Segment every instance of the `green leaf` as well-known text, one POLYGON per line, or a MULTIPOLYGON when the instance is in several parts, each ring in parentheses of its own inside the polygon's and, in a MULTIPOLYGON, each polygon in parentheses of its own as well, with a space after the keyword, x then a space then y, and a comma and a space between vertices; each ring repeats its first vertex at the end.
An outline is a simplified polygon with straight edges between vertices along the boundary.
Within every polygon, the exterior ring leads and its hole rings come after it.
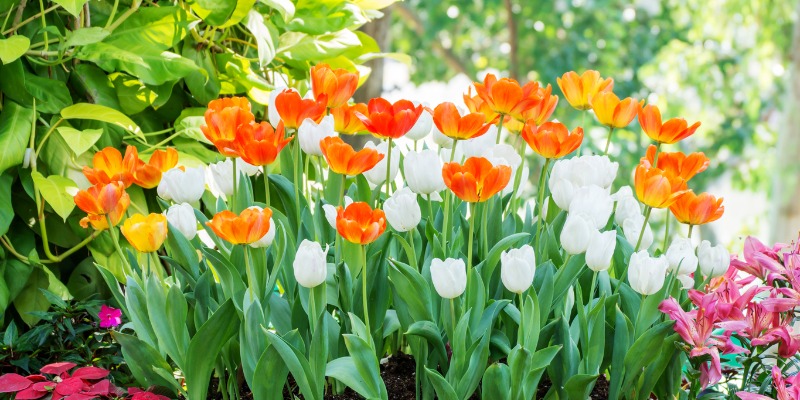
POLYGON ((21 164, 23 161, 25 150, 29 144, 34 113, 31 109, 25 108, 7 100, 3 110, 0 114, 0 174, 9 168, 21 164))
POLYGON ((622 390, 626 392, 630 385, 634 383, 646 365, 653 362, 652 357, 644 357, 641 355, 652 355, 661 353, 662 346, 672 346, 672 343, 665 343, 664 339, 673 331, 672 326, 675 322, 670 320, 661 323, 654 326, 647 331, 633 343, 627 351, 624 360, 625 377, 622 390))
POLYGON ((74 16, 78 17, 81 11, 81 9, 88 0, 54 0, 52 1, 60 5, 68 12, 74 16))
POLYGON ((298 61, 308 61, 335 57, 354 47, 360 46, 361 42, 356 34, 349 30, 344 29, 338 32, 316 36, 311 36, 303 33, 295 32, 288 32, 281 35, 277 52, 279 54, 285 53, 288 58, 298 61))
POLYGON ((405 335, 410 335, 419 336, 427 340, 434 348, 441 360, 447 360, 446 348, 438 327, 432 321, 416 321, 410 325, 405 335))
POLYGON ((139 113, 154 103, 159 96, 155 91, 148 87, 140 80, 132 76, 122 73, 114 73, 108 76, 113 83, 123 112, 130 115, 139 113))
POLYGON ((325 375, 336 379, 366 398, 374 398, 380 394, 373 393, 362 376, 358 372, 352 357, 347 356, 335 359, 328 363, 326 367, 325 375))
POLYGON ((284 387, 289 371, 284 362, 276 362, 280 359, 280 355, 274 346, 269 346, 260 357, 257 364, 253 375, 257 377, 251 386, 254 400, 261 400, 278 399, 282 397, 284 387))
POLYGON ((125 129, 144 140, 145 139, 139 126, 124 114, 116 110, 98 104, 82 103, 78 103, 61 110, 61 116, 65 119, 83 119, 99 121, 117 125, 125 129))
POLYGON ((270 7, 278 11, 281 15, 285 22, 293 18, 295 11, 295 6, 291 0, 259 0, 259 2, 265 4, 270 7))
POLYGON ((305 356, 295 347, 282 338, 271 332, 264 329, 269 342, 278 352, 295 379, 301 394, 307 399, 312 400, 321 400, 322 396, 322 388, 318 389, 315 381, 311 379, 312 375, 311 368, 305 356))
POLYGON ((219 27, 224 28, 235 25, 239 23, 247 17, 249 12, 253 10, 256 0, 236 0, 236 6, 232 13, 226 22, 219 27))
POLYGON ((433 386, 435 391, 438 398, 442 400, 459 400, 457 396, 455 391, 450 383, 441 376, 437 371, 430 369, 426 367, 425 369, 426 375, 429 379, 433 386))
POLYGON ((177 6, 162 6, 158 7, 142 7, 104 39, 103 43, 125 50, 134 54, 151 53, 160 53, 176 46, 188 33, 189 26, 197 19, 182 8, 177 6))
POLYGON ((236 8, 237 4, 237 0, 197 0, 192 6, 192 10, 207 23, 214 26, 221 26, 226 23, 236 8))
MULTIPOLYGON (((482 389, 481 393, 483 398, 490 399, 507 400, 511 400, 511 393, 509 389, 512 388, 510 371, 508 366, 504 364, 495 363, 485 370, 482 382, 482 389)), ((518 385, 519 381, 514 383, 518 385)))
POLYGON ((8 230, 12 220, 15 214, 11 202, 11 188, 13 181, 13 177, 8 174, 2 174, 0 177, 0 235, 5 235, 8 230))
POLYGON ((172 375, 172 369, 169 365, 153 347, 134 336, 123 334, 112 330, 111 334, 114 339, 122 348, 122 353, 132 373, 138 382, 144 386, 161 386, 170 388, 176 393, 178 389, 178 383, 173 379, 166 379, 166 377, 172 375))
POLYGON ((246 28, 250 31, 256 41, 259 63, 263 68, 270 63, 275 57, 276 53, 277 35, 278 33, 276 28, 258 12, 251 9, 246 18, 245 23, 246 28))
POLYGON ((77 184, 69 178, 57 175, 52 175, 46 178, 37 171, 33 171, 31 175, 37 189, 45 200, 61 218, 65 221, 75 207, 75 203, 73 197, 70 193, 72 191, 77 191, 77 184))
MULTIPOLYGON (((579 374, 571 377, 565 383, 564 387, 569 399, 584 399, 588 398, 593 388, 598 375, 593 375, 579 374)), ((641 358, 648 358, 646 357, 640 357, 641 358)))
MULTIPOLYGON (((385 400, 389 397, 384 383, 380 375, 379 363, 374 351, 364 339, 355 335, 349 334, 342 335, 346 346, 352 358, 357 370, 366 383, 366 387, 370 390, 370 395, 364 397, 371 398, 377 398, 385 400)), ((351 314, 351 319, 355 318, 351 314)))
POLYGON ((198 330, 190 342, 186 358, 186 367, 184 371, 189 394, 188 398, 198 399, 206 397, 211 373, 222 348, 239 330, 239 318, 232 300, 228 299, 225 303, 218 308, 214 313, 198 330))
POLYGON ((4 64, 8 64, 20 58, 30 48, 30 41, 28 37, 20 35, 14 35, 6 39, 0 39, 0 60, 4 64))
POLYGON ((89 150, 100 138, 103 134, 103 129, 92 129, 80 130, 70 127, 63 126, 56 129, 73 152, 76 156, 80 156, 89 150))
POLYGON ((17 311, 24 322, 30 326, 34 325, 41 319, 30 313, 38 311, 46 311, 51 304, 39 289, 47 289, 49 285, 48 275, 39 268, 34 269, 24 286, 14 300, 14 305, 17 311))
POLYGON ((37 111, 48 114, 58 114, 60 110, 73 104, 69 89, 64 81, 41 77, 33 74, 25 73, 25 78, 24 83, 25 90, 37 100, 36 105, 37 111))
POLYGON ((70 47, 86 45, 99 42, 111 34, 111 32, 101 27, 90 27, 86 28, 81 28, 67 32, 65 46, 70 47))
POLYGON ((144 49, 135 52, 128 47, 120 47, 104 42, 98 42, 83 47, 75 54, 78 59, 94 62, 103 69, 108 72, 123 71, 137 77, 149 85, 162 85, 166 83, 176 81, 200 70, 196 63, 179 55, 168 51, 159 51, 151 49, 144 49))

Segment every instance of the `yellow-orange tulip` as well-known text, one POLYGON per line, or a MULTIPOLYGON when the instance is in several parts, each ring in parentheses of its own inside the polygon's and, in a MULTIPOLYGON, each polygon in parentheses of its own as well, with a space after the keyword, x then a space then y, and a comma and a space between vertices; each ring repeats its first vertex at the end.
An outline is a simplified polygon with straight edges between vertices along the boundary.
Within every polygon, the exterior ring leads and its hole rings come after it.
POLYGON ((715 198, 712 194, 706 193, 696 194, 692 192, 687 192, 681 196, 670 206, 670 210, 679 222, 692 225, 700 225, 712 222, 717 220, 724 214, 723 198, 715 198))
POLYGON ((162 214, 152 213, 146 216, 142 214, 137 213, 126 219, 120 229, 122 233, 131 245, 140 252, 149 253, 157 251, 162 245, 166 238, 168 231, 167 217, 162 214))
POLYGON ((357 88, 358 84, 359 76, 358 72, 353 73, 344 69, 331 69, 328 64, 320 63, 311 68, 310 73, 312 88, 315 98, 319 99, 323 94, 327 101, 327 108, 333 108, 338 107, 346 103, 353 95, 357 88))
MULTIPOLYGON (((688 182, 694 176, 708 168, 710 161, 702 152, 697 152, 687 155, 682 152, 659 152, 656 167, 679 176, 688 182)), ((646 160, 652 165, 654 160, 657 148, 651 144, 648 148, 646 155, 642 160, 646 160)))
POLYGON ((284 124, 284 129, 297 129, 306 118, 313 120, 316 124, 320 122, 324 116, 326 111, 327 97, 325 94, 320 94, 315 100, 311 99, 303 99, 298 92, 289 89, 285 89, 275 98, 275 107, 280 117, 284 124))
POLYGON ((227 97, 211 101, 204 115, 204 120, 205 124, 201 126, 201 130, 206 138, 213 143, 220 153, 229 157, 238 157, 235 146, 235 141, 241 128, 250 124, 254 121, 250 103, 245 97, 227 97))
POLYGON ((336 227, 339 234, 346 240, 352 243, 363 245, 371 243, 377 239, 386 229, 386 222, 385 213, 381 210, 377 208, 373 210, 367 203, 361 202, 355 202, 344 208, 340 206, 337 209, 336 227))
POLYGON ((207 224, 217 236, 233 244, 250 244, 257 241, 265 236, 270 228, 270 219, 272 215, 271 209, 267 208, 260 210, 256 208, 248 208, 243 211, 238 216, 233 212, 226 210, 217 213, 207 224))
POLYGON ((320 148, 330 168, 333 172, 345 175, 358 175, 373 168, 379 162, 384 158, 384 155, 379 153, 375 149, 365 148, 357 152, 348 144, 338 137, 325 137, 320 143, 320 148))
POLYGON ((650 162, 644 161, 637 166, 635 171, 634 184, 637 197, 642 203, 653 208, 665 208, 669 207, 682 195, 689 191, 687 187, 684 179, 672 173, 651 166, 650 162))
POLYGON ((447 163, 443 166, 442 176, 446 186, 458 197, 464 201, 471 202, 484 202, 502 190, 508 185, 511 175, 511 167, 504 165, 494 166, 488 159, 481 157, 471 157, 462 165, 455 162, 447 163))
POLYGON ((445 102, 440 104, 434 109, 433 120, 436 126, 442 134, 451 138, 464 140, 481 136, 487 132, 491 125, 485 123, 485 116, 480 113, 470 113, 462 117, 454 104, 450 102, 445 102))
POLYGON ((147 163, 139 159, 133 174, 134 183, 143 188, 154 188, 160 183, 162 174, 177 165, 178 159, 178 152, 173 148, 168 148, 165 150, 156 150, 152 155, 147 163))
POLYGON ((682 118, 672 118, 662 123, 662 117, 660 111, 657 106, 650 104, 646 106, 639 105, 638 115, 639 123, 646 134, 653 140, 659 143, 672 144, 693 135, 701 123, 697 122, 689 126, 686 120, 682 118))
POLYGON ((245 162, 257 166, 270 165, 275 161, 280 151, 292 140, 294 136, 284 138, 284 130, 283 123, 279 122, 277 129, 273 129, 269 123, 265 122, 257 124, 250 124, 242 129, 236 141, 236 145, 237 151, 245 162))
POLYGON ((488 106, 492 110, 496 113, 511 116, 517 119, 523 119, 523 113, 528 110, 536 106, 543 99, 538 94, 539 84, 536 82, 530 82, 522 86, 514 79, 506 78, 497 79, 495 75, 491 74, 487 74, 484 79, 483 83, 474 83, 478 95, 488 106))
POLYGON ((468 93, 463 94, 463 100, 470 113, 477 113, 484 114, 485 122, 492 124, 496 123, 499 116, 496 112, 492 110, 491 106, 487 103, 478 95, 472 96, 472 89, 470 86, 468 93))
POLYGON ((98 184, 87 189, 78 192, 74 197, 74 203, 88 215, 80 221, 81 226, 85 228, 90 224, 97 230, 108 229, 107 215, 111 220, 112 225, 116 226, 119 222, 130 204, 130 196, 126 193, 122 182, 118 181, 107 184, 98 184))
POLYGON ((559 122, 547 122, 539 126, 535 125, 532 120, 523 127, 521 132, 521 136, 534 151, 544 157, 550 159, 563 157, 577 149, 580 145, 584 136, 582 127, 577 127, 570 133, 565 125, 559 122))
POLYGON ((591 104, 592 98, 600 92, 605 91, 611 91, 613 88, 613 79, 609 78, 603 79, 598 71, 592 70, 587 70, 581 76, 573 71, 567 72, 557 79, 557 83, 569 104, 573 107, 579 110, 587 110, 591 108, 591 104))
POLYGON ((330 113, 334 119, 334 131, 341 134, 354 134, 367 130, 360 118, 357 115, 357 113, 364 115, 368 114, 368 109, 366 104, 362 103, 357 103, 352 105, 344 104, 338 107, 330 109, 330 113))
POLYGON ((638 103, 633 99, 629 97, 621 100, 611 91, 604 91, 596 94, 591 101, 591 105, 599 122, 608 127, 617 129, 627 127, 637 115, 638 108, 644 101, 638 103))
POLYGON ((86 166, 83 167, 83 173, 92 185, 109 183, 119 181, 123 183, 125 188, 129 187, 133 183, 134 179, 133 175, 139 161, 137 149, 133 146, 127 146, 124 158, 118 149, 111 147, 107 147, 96 153, 93 158, 93 169, 86 166))

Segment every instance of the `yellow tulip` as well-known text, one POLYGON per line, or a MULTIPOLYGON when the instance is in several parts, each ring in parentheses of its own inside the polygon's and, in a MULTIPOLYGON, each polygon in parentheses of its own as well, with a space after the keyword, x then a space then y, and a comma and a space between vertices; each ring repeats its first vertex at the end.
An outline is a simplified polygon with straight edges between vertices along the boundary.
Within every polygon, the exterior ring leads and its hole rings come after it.
POLYGON ((131 245, 137 250, 144 253, 156 252, 162 245, 166 238, 168 230, 166 217, 162 214, 158 214, 152 213, 146 216, 137 213, 127 219, 121 227, 121 231, 131 245))

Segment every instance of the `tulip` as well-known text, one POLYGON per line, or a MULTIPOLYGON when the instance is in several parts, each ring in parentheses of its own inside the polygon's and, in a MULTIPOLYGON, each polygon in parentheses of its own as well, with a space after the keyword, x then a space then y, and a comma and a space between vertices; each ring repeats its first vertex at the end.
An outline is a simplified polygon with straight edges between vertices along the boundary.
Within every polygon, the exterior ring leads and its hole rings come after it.
MULTIPOLYGON (((669 172, 682 178, 688 182, 693 177, 699 173, 704 171, 708 168, 710 161, 703 152, 697 152, 687 155, 682 152, 659 152, 656 167, 669 172)), ((657 150, 656 146, 652 144, 647 148, 646 156, 641 159, 646 160, 652 165, 654 165, 654 161, 657 150)))
POLYGON ((247 208, 238 215, 228 210, 224 210, 216 214, 207 224, 216 235, 232 244, 250 244, 257 241, 265 236, 270 229, 270 223, 272 212, 268 207, 262 210, 247 208))
POLYGON ((123 182, 125 189, 133 183, 134 179, 133 175, 139 160, 137 149, 133 146, 127 146, 124 158, 117 148, 107 147, 93 155, 93 169, 86 166, 83 167, 83 173, 92 185, 103 184, 119 181, 123 182))
POLYGON ((716 246, 712 247, 709 241, 703 240, 698 247, 697 251, 700 269, 703 275, 714 278, 724 275, 728 270, 730 263, 730 255, 726 248, 720 244, 716 246))
POLYGON ((555 163, 550 176, 551 188, 554 181, 564 179, 570 181, 577 188, 590 185, 595 185, 605 189, 610 188, 616 176, 619 164, 611 161, 607 156, 589 155, 585 156, 574 157, 567 160, 560 160, 555 163))
POLYGON ((169 201, 171 200, 176 203, 193 203, 199 201, 205 190, 205 174, 203 168, 173 168, 163 174, 161 181, 157 188, 158 195, 163 199, 169 201))
MULTIPOLYGON (((216 195, 224 194, 225 196, 229 196, 233 195, 234 188, 233 175, 234 162, 230 159, 213 163, 208 165, 208 179, 209 185, 212 191, 216 195)), ((258 167, 249 164, 242 160, 236 161, 237 177, 237 183, 240 182, 242 174, 251 176, 258 172, 258 167)))
MULTIPOLYGON (((550 118, 554 111, 558 102, 558 96, 552 94, 552 88, 549 84, 543 88, 540 86, 537 91, 537 96, 542 99, 537 105, 523 112, 521 120, 511 120, 520 123, 527 121, 535 125, 540 126, 542 125, 550 118)), ((514 131, 518 131, 522 129, 521 125, 518 129, 511 129, 514 131)))
MULTIPOLYGON (((485 134, 471 139, 460 141, 458 142, 457 146, 466 158, 473 157, 479 157, 484 156, 487 151, 495 146, 497 142, 498 131, 496 125, 491 125, 485 134)), ((515 149, 514 152, 519 158, 519 155, 515 149)), ((449 145, 452 146, 452 141, 449 141, 449 145)), ((447 138, 442 135, 445 139, 447 138)))
POLYGON ((433 117, 431 113, 427 109, 423 108, 423 111, 414 125, 408 132, 405 136, 407 138, 415 141, 424 139, 426 137, 430 134, 433 125, 433 117))
POLYGON ((466 266, 463 260, 459 259, 448 258, 444 260, 433 258, 430 267, 431 278, 435 289, 442 298, 451 299, 458 297, 465 291, 467 283, 467 275, 466 266))
POLYGON ((580 110, 587 110, 591 108, 591 102, 594 96, 603 91, 611 91, 613 88, 613 79, 609 78, 603 79, 598 71, 588 70, 581 75, 573 71, 567 72, 557 79, 557 83, 569 104, 574 108, 580 110))
POLYGON ((164 213, 170 225, 181 233, 186 239, 191 240, 197 235, 197 219, 195 215, 194 209, 189 203, 181 203, 170 206, 164 213))
POLYGON ((373 168, 385 157, 374 149, 364 148, 357 152, 348 144, 338 137, 326 137, 320 143, 321 150, 330 168, 333 172, 345 175, 357 175, 373 168))
MULTIPOLYGON (((645 222, 645 216, 638 214, 623 221, 622 228, 625 237, 631 245, 635 246, 638 242, 641 230, 645 222)), ((654 240, 652 231, 648 223, 646 227, 640 243, 640 249, 648 249, 654 240)))
POLYGON ((410 151, 405 155, 403 163, 404 174, 408 187, 415 193, 424 195, 428 195, 439 192, 445 189, 444 181, 441 174, 431 173, 429 171, 440 171, 442 168, 442 163, 436 151, 430 149, 426 149, 418 152, 410 151))
MULTIPOLYGON (((515 177, 517 173, 517 169, 522 165, 522 158, 514 147, 508 144, 503 143, 499 144, 492 143, 485 146, 480 156, 488 159, 494 165, 506 165, 511 167, 511 176, 515 177)), ((524 166, 520 172, 520 182, 526 182, 529 176, 529 169, 524 166)), ((512 192, 513 190, 513 185, 508 185, 500 192, 503 196, 512 192)))
POLYGON ((177 165, 178 159, 178 152, 173 148, 168 148, 165 150, 155 150, 147 163, 138 159, 133 174, 134 183, 143 188, 151 189, 157 186, 162 178, 162 174, 177 165))
POLYGON ((280 115, 275 104, 278 95, 281 94, 285 87, 278 88, 277 87, 270 92, 268 103, 268 118, 269 122, 273 127, 277 127, 281 120, 280 115))
POLYGON ((685 290, 692 289, 694 286, 694 279, 692 276, 686 275, 676 275, 676 279, 681 283, 681 288, 685 290))
POLYGON ((597 230, 592 221, 582 214, 569 213, 561 232, 560 239, 562 246, 567 253, 573 255, 584 253, 589 246, 592 236, 597 230))
POLYGON ((621 101, 612 91, 601 91, 594 96, 591 100, 591 106, 599 122, 608 127, 617 129, 627 127, 637 115, 638 107, 644 102, 638 103, 633 99, 629 97, 621 101))
POLYGON ((334 122, 334 131, 340 134, 347 134, 352 135, 366 130, 366 128, 357 115, 357 113, 363 114, 367 113, 367 105, 363 103, 357 103, 352 105, 344 104, 338 107, 330 109, 330 114, 333 118, 334 122))
POLYGON ((479 113, 470 113, 462 116, 456 106, 452 103, 448 102, 443 102, 434 109, 433 121, 439 131, 446 136, 452 139, 459 140, 463 140, 478 137, 484 134, 488 131, 490 124, 486 124, 484 116, 479 113))
POLYGON ((532 150, 546 159, 561 158, 578 149, 583 139, 583 129, 580 127, 575 128, 572 132, 568 132, 566 126, 559 122, 546 122, 540 126, 534 125, 532 121, 524 125, 520 134, 532 150))
MULTIPOLYGON (((624 221, 629 218, 639 215, 642 215, 640 204, 631 193, 626 196, 620 196, 616 201, 616 207, 614 213, 615 223, 620 226, 622 226, 624 221)), ((630 187, 626 186, 627 190, 630 191, 630 187)))
MULTIPOLYGON (((327 221, 332 228, 336 229, 336 220, 338 212, 337 207, 329 204, 326 204, 322 206, 325 217, 327 221)), ((343 203, 345 208, 354 202, 349 196, 344 196, 344 200, 343 203)))
POLYGON ((109 228, 108 221, 111 221, 112 226, 116 226, 123 218, 130 204, 130 199, 127 193, 125 194, 111 211, 104 215, 94 214, 89 214, 80 220, 79 223, 81 227, 86 228, 90 225, 97 231, 104 230, 109 228))
POLYGON ((700 125, 699 121, 690 126, 684 118, 673 118, 662 123, 662 119, 661 114, 657 106, 651 104, 646 106, 639 105, 638 114, 639 122, 644 132, 653 140, 659 143, 668 144, 672 144, 684 139, 694 134, 697 129, 700 125))
POLYGON ((204 116, 204 125, 201 126, 201 130, 206 138, 216 147, 221 154, 228 157, 238 157, 238 153, 236 150, 235 141, 239 131, 243 127, 254 122, 254 116, 251 111, 251 106, 248 100, 243 97, 231 97, 214 100, 210 102, 204 116))
POLYGON ((463 95, 463 101, 470 113, 479 113, 484 115, 485 122, 492 124, 497 123, 499 116, 496 112, 492 110, 491 105, 483 100, 479 94, 472 96, 472 88, 470 87, 468 92, 463 95))
POLYGON ((405 187, 393 193, 391 197, 387 199, 383 206, 387 220, 394 229, 399 232, 406 232, 416 228, 421 219, 421 210, 417 200, 417 195, 407 187, 405 187))
POLYGON ((512 249, 506 252, 501 253, 501 279, 504 285, 509 291, 519 294, 525 292, 531 285, 534 278, 536 266, 535 256, 533 248, 529 245, 525 245, 518 249, 512 249))
POLYGON ((393 104, 382 98, 374 98, 368 102, 368 114, 356 114, 368 130, 375 136, 382 139, 397 139, 404 136, 416 123, 423 111, 422 106, 416 106, 411 102, 407 100, 399 100, 393 104))
POLYGON ((491 74, 487 74, 484 79, 483 83, 474 83, 478 95, 488 106, 495 113, 509 116, 522 121, 524 112, 538 105, 543 100, 539 95, 539 84, 536 82, 530 82, 522 86, 514 79, 506 78, 497 79, 495 75, 491 74))
POLYGON ((120 325, 122 313, 120 309, 113 308, 103 304, 97 317, 100 319, 100 328, 112 328, 120 325))
POLYGON ((690 238, 679 238, 673 240, 666 252, 665 255, 669 265, 668 271, 681 275, 687 275, 696 271, 698 263, 698 259, 694 251, 694 247, 690 238))
POLYGON ((611 262, 616 246, 616 233, 614 230, 605 232, 593 231, 586 252, 585 258, 587 266, 592 270, 596 272, 606 271, 610 268, 611 262))
POLYGON ((645 205, 655 208, 668 208, 682 195, 687 192, 686 182, 683 178, 654 167, 653 167, 646 161, 639 164, 635 170, 634 183, 637 198, 645 205))
POLYGON ((601 229, 605 227, 612 213, 614 204, 612 199, 606 190, 594 185, 590 185, 577 189, 574 194, 573 199, 570 203, 568 210, 570 214, 583 214, 588 220, 592 222, 595 229, 601 229))
POLYGON ((677 220, 682 223, 692 226, 706 224, 717 220, 724 214, 724 207, 722 204, 723 198, 716 198, 712 195, 708 193, 696 194, 693 192, 687 192, 681 196, 670 206, 670 210, 677 220))
POLYGON ((442 171, 442 176, 446 186, 452 190, 454 194, 464 201, 471 202, 484 202, 505 188, 511 178, 511 167, 504 165, 493 166, 490 161, 482 157, 471 157, 463 165, 453 162, 444 164, 442 171))
POLYGON ((288 89, 286 89, 276 96, 275 103, 275 107, 280 117, 284 124, 285 129, 298 129, 306 119, 310 119, 318 124, 325 114, 326 110, 327 98, 324 94, 316 98, 316 100, 310 99, 303 99, 298 92, 288 89))
POLYGON ((320 63, 311 68, 310 75, 313 93, 315 98, 320 99, 323 95, 327 102, 327 107, 330 108, 338 107, 346 103, 353 95, 358 86, 359 76, 358 72, 353 73, 343 69, 331 69, 329 65, 324 63, 320 63))
POLYGON ((658 258, 650 257, 646 250, 641 250, 631 255, 628 271, 628 280, 632 289, 642 295, 651 295, 657 293, 663 286, 668 266, 668 263, 664 256, 656 257, 658 258))
POLYGON ((152 213, 146 216, 138 213, 126 219, 120 229, 122 233, 131 245, 140 252, 149 253, 157 251, 162 245, 166 238, 168 230, 167 219, 163 214, 152 213))
POLYGON ((112 226, 116 226, 120 221, 128 207, 130 203, 130 198, 121 181, 105 184, 98 184, 91 187, 86 190, 79 191, 74 197, 75 204, 88 215, 80 220, 80 225, 86 229, 90 224, 97 230, 103 230, 108 228, 108 219, 110 219, 112 226))
POLYGON ((270 227, 266 234, 260 239, 250 244, 250 247, 255 248, 263 248, 271 246, 274 240, 276 232, 275 223, 272 217, 269 220, 270 227))
POLYGON ((444 149, 451 149, 453 146, 453 140, 447 136, 446 136, 434 125, 432 126, 431 137, 433 141, 439 148, 444 149))
POLYGON ((334 130, 334 117, 329 115, 322 118, 321 122, 317 123, 311 119, 307 119, 303 121, 298 130, 298 138, 301 148, 306 154, 311 155, 322 156, 322 152, 320 146, 320 142, 327 137, 335 137, 336 133, 334 130))
POLYGON ((373 185, 378 186, 384 184, 386 180, 386 171, 388 159, 391 158, 391 166, 389 178, 391 183, 394 181, 399 171, 400 159, 401 153, 397 146, 392 146, 392 153, 391 157, 387 157, 388 142, 381 142, 376 145, 375 143, 370 141, 365 143, 364 148, 374 149, 383 157, 374 167, 364 172, 363 174, 367 181, 373 185))
POLYGON ((304 239, 299 246, 293 263, 294 275, 297 282, 302 286, 310 289, 325 283, 327 276, 327 264, 326 257, 329 247, 323 249, 319 243, 304 239))
POLYGON ((354 202, 345 208, 341 206, 337 208, 337 216, 336 225, 338 233, 345 239, 352 243, 364 245, 371 243, 377 239, 385 230, 386 226, 386 220, 384 212, 379 209, 372 209, 367 203, 361 202, 354 202))
POLYGON ((568 210, 576 192, 577 188, 572 182, 566 179, 562 179, 556 180, 550 179, 549 184, 552 199, 561 210, 568 210))
MULTIPOLYGON (((291 136, 285 139, 283 124, 279 122, 277 129, 273 129, 272 126, 265 122, 247 125, 242 128, 236 142, 237 151, 241 158, 245 163, 255 166, 271 165, 277 158, 279 153, 295 136, 291 136)), ((302 133, 302 125, 300 130, 302 133)))

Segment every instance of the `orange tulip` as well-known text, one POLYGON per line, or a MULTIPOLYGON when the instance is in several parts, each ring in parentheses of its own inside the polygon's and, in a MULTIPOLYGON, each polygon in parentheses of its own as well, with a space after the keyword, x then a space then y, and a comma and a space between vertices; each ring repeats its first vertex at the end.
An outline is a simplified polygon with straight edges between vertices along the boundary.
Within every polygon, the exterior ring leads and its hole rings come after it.
POLYGON ((540 126, 535 125, 531 119, 523 128, 521 132, 521 136, 535 152, 548 159, 556 158, 560 158, 576 150, 580 145, 583 139, 583 129, 579 126, 570 133, 564 124, 559 122, 546 122, 540 126))
POLYGON ((319 99, 321 95, 325 95, 327 100, 327 108, 333 108, 338 107, 346 103, 353 95, 358 86, 359 74, 350 72, 344 69, 338 69, 332 70, 328 64, 322 63, 312 67, 310 72, 312 88, 315 98, 319 99))
POLYGON ((260 166, 272 164, 275 160, 282 149, 292 140, 294 136, 284 138, 284 129, 282 121, 279 123, 277 129, 273 129, 269 123, 265 122, 248 125, 241 130, 236 142, 237 151, 243 160, 251 165, 260 166))
POLYGON ((482 83, 474 83, 477 93, 484 102, 487 103, 490 109, 499 114, 509 115, 514 118, 522 120, 524 112, 536 106, 542 99, 538 94, 539 84, 536 82, 530 82, 521 87, 516 80, 508 78, 502 78, 498 81, 495 75, 491 74, 487 74, 482 83))
POLYGON ((234 143, 242 127, 250 124, 254 121, 254 117, 251 111, 251 106, 247 98, 241 97, 231 97, 214 100, 210 102, 204 116, 205 124, 201 126, 201 130, 207 139, 212 142, 221 154, 230 157, 238 157, 234 143))
POLYGON ((109 228, 108 219, 110 219, 112 226, 116 226, 123 218, 130 204, 130 197, 126 192, 125 194, 111 211, 104 215, 90 214, 80 220, 81 227, 86 228, 90 225, 96 230, 104 230, 109 228))
POLYGON ((603 91, 596 94, 591 101, 591 105, 599 122, 608 127, 617 129, 627 127, 636 116, 638 108, 644 101, 638 103, 633 99, 629 97, 621 101, 612 91, 603 91))
POLYGON ((90 224, 96 229, 100 230, 108 228, 108 224, 106 220, 106 214, 110 218, 113 225, 117 225, 130 204, 130 197, 125 191, 123 183, 118 181, 107 184, 97 184, 85 190, 79 191, 74 197, 75 204, 88 215, 80 221, 81 226, 85 228, 90 224))
POLYGON ((634 184, 637 197, 643 204, 655 208, 665 208, 669 207, 682 195, 688 192, 685 180, 679 176, 672 173, 651 166, 650 162, 644 161, 638 165, 635 171, 634 184))
POLYGON ((111 147, 107 147, 96 153, 93 158, 93 169, 86 166, 83 167, 83 173, 92 185, 103 184, 107 184, 112 182, 121 181, 127 189, 134 181, 134 171, 138 162, 138 150, 133 146, 127 146, 124 158, 118 149, 111 147))
POLYGON ((140 252, 149 253, 157 251, 162 245, 166 238, 168 231, 167 219, 165 215, 157 213, 152 213, 146 216, 142 214, 137 213, 126 219, 120 229, 123 235, 134 248, 140 252))
POLYGON ((487 103, 478 95, 472 96, 472 88, 470 87, 468 92, 463 95, 464 102, 468 109, 472 113, 479 113, 484 114, 485 122, 492 124, 497 123, 499 116, 496 112, 492 110, 491 106, 487 103))
POLYGON ((694 134, 697 129, 700 125, 699 121, 690 126, 684 118, 673 118, 668 120, 662 124, 662 119, 661 114, 657 106, 650 104, 646 106, 639 105, 638 112, 639 123, 646 134, 653 140, 659 143, 672 144, 684 139, 694 134))
POLYGON ((250 244, 257 241, 266 235, 270 228, 270 219, 272 215, 272 210, 268 208, 261 210, 254 208, 248 208, 243 211, 238 216, 233 212, 226 210, 217 213, 207 224, 217 236, 233 244, 250 244))
POLYGON ((373 210, 366 202, 353 202, 345 208, 340 206, 337 208, 336 227, 339 234, 346 240, 352 243, 363 245, 371 243, 377 239, 386 229, 386 220, 384 212, 377 208, 373 210))
POLYGON ((493 166, 490 161, 482 157, 469 157, 463 165, 454 162, 447 163, 443 166, 442 175, 445 184, 457 196, 464 201, 471 202, 484 202, 505 188, 510 181, 511 173, 511 167, 504 165, 493 166))
POLYGON ((379 162, 384 158, 384 155, 379 153, 376 149, 364 148, 357 152, 348 144, 338 137, 325 137, 320 143, 320 148, 330 168, 333 172, 345 175, 358 175, 373 168, 379 162))
POLYGON ((573 107, 579 110, 587 110, 591 108, 591 104, 592 98, 600 92, 613 90, 613 78, 603 79, 598 71, 592 70, 588 70, 579 76, 576 72, 572 71, 563 74, 561 78, 557 78, 557 83, 569 104, 573 107))
POLYGON ((692 225, 700 225, 712 222, 717 220, 724 214, 723 198, 716 198, 712 195, 708 193, 702 193, 698 195, 692 192, 687 192, 678 198, 677 201, 670 206, 670 210, 679 222, 692 225))
POLYGON ((330 109, 330 113, 334 119, 334 131, 343 134, 355 134, 366 130, 366 128, 362 121, 358 118, 357 113, 364 115, 368 113, 367 105, 363 103, 357 103, 352 105, 344 104, 338 107, 330 109))
POLYGON ((373 98, 368 104, 368 114, 355 113, 365 126, 373 135, 382 139, 397 139, 405 135, 415 124, 423 111, 422 105, 416 106, 411 102, 407 100, 399 100, 393 104, 382 98, 373 98))
POLYGON ((153 188, 159 185, 163 173, 176 166, 178 161, 178 152, 173 148, 168 148, 165 150, 156 150, 151 156, 147 163, 139 159, 133 174, 134 183, 143 188, 153 188))
POLYGON ((445 102, 438 105, 434 111, 433 120, 436 126, 444 135, 454 139, 469 139, 481 136, 487 132, 491 125, 485 122, 485 116, 480 113, 470 113, 462 117, 454 104, 449 102, 445 102))
MULTIPOLYGON (((702 152, 697 152, 687 155, 682 152, 659 152, 656 167, 663 170, 670 172, 675 175, 679 176, 688 182, 694 176, 708 168, 710 161, 702 152)), ((657 148, 651 144, 648 148, 645 157, 641 160, 646 160, 652 165, 654 160, 657 148)))
POLYGON ((285 129, 297 129, 307 117, 318 124, 324 116, 326 111, 327 99, 327 95, 321 94, 315 100, 311 99, 303 99, 298 92, 290 89, 285 89, 275 98, 275 106, 282 121, 285 129))

